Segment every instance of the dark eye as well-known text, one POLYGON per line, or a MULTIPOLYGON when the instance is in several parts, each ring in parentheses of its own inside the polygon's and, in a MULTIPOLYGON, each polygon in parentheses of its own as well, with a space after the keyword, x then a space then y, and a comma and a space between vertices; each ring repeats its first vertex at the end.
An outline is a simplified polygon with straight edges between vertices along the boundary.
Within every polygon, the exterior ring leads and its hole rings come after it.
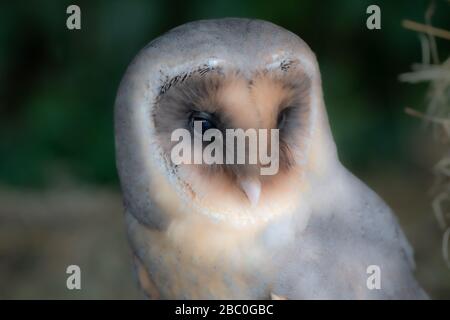
POLYGON ((203 134, 206 130, 210 129, 215 128, 217 127, 215 122, 214 117, 212 114, 205 112, 196 111, 192 112, 189 118, 189 125, 193 130, 195 126, 195 122, 200 122, 201 124, 201 133, 203 134))
POLYGON ((277 128, 279 129, 282 129, 286 124, 287 118, 289 114, 290 110, 294 107, 288 107, 284 109, 278 114, 277 124, 277 128))

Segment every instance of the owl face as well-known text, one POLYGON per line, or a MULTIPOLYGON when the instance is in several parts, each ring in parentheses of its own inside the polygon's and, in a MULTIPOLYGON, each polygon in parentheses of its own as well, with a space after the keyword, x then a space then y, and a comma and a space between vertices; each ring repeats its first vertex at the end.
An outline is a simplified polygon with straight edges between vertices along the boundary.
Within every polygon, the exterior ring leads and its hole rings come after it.
MULTIPOLYGON (((323 174, 336 162, 334 141, 331 136, 323 103, 319 70, 314 55, 305 43, 295 35, 268 22, 243 19, 224 19, 194 22, 174 29, 146 46, 129 67, 120 87, 116 103, 116 147, 117 161, 125 202, 136 212, 144 212, 153 203, 169 212, 180 210, 199 211, 208 215, 225 219, 235 217, 252 220, 292 211, 298 206, 300 197, 308 187, 308 177, 323 174), (278 131, 278 146, 276 151, 271 139, 266 139, 266 149, 278 154, 277 172, 270 175, 261 175, 261 169, 268 164, 258 161, 254 163, 173 163, 171 155, 174 147, 181 143, 172 139, 172 132, 180 129, 188 131, 192 137, 212 129, 224 134, 229 129, 278 131), (160 196, 163 188, 165 195, 173 191, 174 197, 160 196)), ((247 144, 244 159, 249 159, 256 150, 247 144)), ((210 142, 203 141, 197 148, 204 150, 210 146, 210 142)), ((222 152, 225 158, 232 150, 224 145, 222 152)), ((192 148, 192 140, 181 142, 192 148)), ((262 141, 258 135, 258 148, 262 141)))
MULTIPOLYGON (((181 74, 167 80, 156 100, 152 115, 158 142, 161 146, 168 166, 173 170, 189 194, 190 198, 202 201, 210 206, 228 206, 232 203, 250 210, 266 205, 286 193, 297 194, 299 187, 302 161, 307 144, 309 128, 309 98, 311 87, 311 80, 297 61, 284 61, 278 68, 257 70, 246 75, 236 69, 211 68, 201 69, 188 74, 181 74), (247 161, 243 164, 233 163, 196 164, 192 161, 188 163, 176 165, 171 159, 171 153, 176 143, 171 138, 172 133, 181 127, 194 136, 199 133, 203 134, 210 129, 217 129, 226 137, 226 130, 231 129, 255 130, 266 129, 268 133, 274 129, 278 129, 278 150, 270 150, 279 154, 277 173, 270 175, 261 174, 260 163, 248 163, 252 152, 258 152, 258 148, 252 148, 251 143, 256 141, 246 141, 245 157, 247 161), (195 122, 201 123, 199 127, 195 127, 195 122)), ((187 144, 186 148, 192 148, 193 140, 182 141, 187 144)), ((200 148, 204 150, 212 142, 203 142, 200 148)), ((222 151, 225 159, 228 151, 224 142, 222 151)), ((264 139, 268 143, 267 150, 273 146, 270 139, 264 139)))

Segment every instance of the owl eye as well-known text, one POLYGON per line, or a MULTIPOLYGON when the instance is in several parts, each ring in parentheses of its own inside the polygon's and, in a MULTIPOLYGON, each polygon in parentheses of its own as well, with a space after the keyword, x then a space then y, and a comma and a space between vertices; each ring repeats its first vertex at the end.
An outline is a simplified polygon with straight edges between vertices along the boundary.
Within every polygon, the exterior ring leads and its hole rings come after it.
POLYGON ((285 126, 286 122, 287 115, 291 108, 293 107, 288 107, 281 111, 278 115, 277 123, 277 127, 278 129, 282 129, 285 126))
POLYGON ((194 129, 194 126, 195 122, 201 122, 201 127, 202 135, 207 129, 217 128, 214 118, 212 114, 205 112, 196 111, 192 112, 189 118, 189 124, 192 129, 194 129))

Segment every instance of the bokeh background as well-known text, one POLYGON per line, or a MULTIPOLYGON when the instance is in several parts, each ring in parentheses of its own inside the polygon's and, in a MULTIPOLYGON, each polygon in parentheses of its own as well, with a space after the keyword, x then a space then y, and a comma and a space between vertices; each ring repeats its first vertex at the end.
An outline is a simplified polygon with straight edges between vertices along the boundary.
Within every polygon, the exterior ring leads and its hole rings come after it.
MULTIPOLYGON (((113 129, 113 107, 116 91, 125 69, 137 52, 151 40, 173 27, 192 20, 232 16, 265 19, 287 28, 302 37, 316 53, 321 68, 326 102, 332 129, 342 162, 385 199, 395 211, 416 253, 418 279, 433 298, 450 298, 450 273, 441 256, 441 232, 432 213, 429 189, 433 181, 432 166, 445 148, 432 139, 419 120, 404 114, 405 106, 424 111, 427 84, 412 85, 399 82, 398 75, 409 70, 412 63, 421 61, 420 42, 416 33, 402 28, 401 21, 408 18, 422 23, 430 1, 308 1, 304 0, 152 1, 3 1, 0 5, 0 298, 141 298, 134 277, 124 229, 120 191, 115 167, 113 129), (66 266, 78 264, 82 270, 82 290, 66 290, 66 266), (66 28, 66 7, 75 3, 81 7, 82 30, 71 31, 66 28), (366 29, 366 7, 376 3, 381 7, 382 30, 366 29)), ((437 1, 432 24, 450 30, 450 6, 447 0, 437 1)), ((442 59, 449 56, 449 44, 437 39, 438 48, 442 59)))

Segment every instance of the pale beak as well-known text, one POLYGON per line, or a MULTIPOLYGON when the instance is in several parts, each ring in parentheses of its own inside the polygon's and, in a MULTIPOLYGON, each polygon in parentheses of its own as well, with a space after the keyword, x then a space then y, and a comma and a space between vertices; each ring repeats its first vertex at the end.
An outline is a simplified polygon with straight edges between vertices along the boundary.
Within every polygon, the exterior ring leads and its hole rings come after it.
POLYGON ((261 190, 261 184, 259 179, 257 178, 252 178, 243 177, 239 178, 239 183, 241 188, 244 192, 249 200, 252 206, 253 207, 257 206, 258 203, 260 198, 261 190))

